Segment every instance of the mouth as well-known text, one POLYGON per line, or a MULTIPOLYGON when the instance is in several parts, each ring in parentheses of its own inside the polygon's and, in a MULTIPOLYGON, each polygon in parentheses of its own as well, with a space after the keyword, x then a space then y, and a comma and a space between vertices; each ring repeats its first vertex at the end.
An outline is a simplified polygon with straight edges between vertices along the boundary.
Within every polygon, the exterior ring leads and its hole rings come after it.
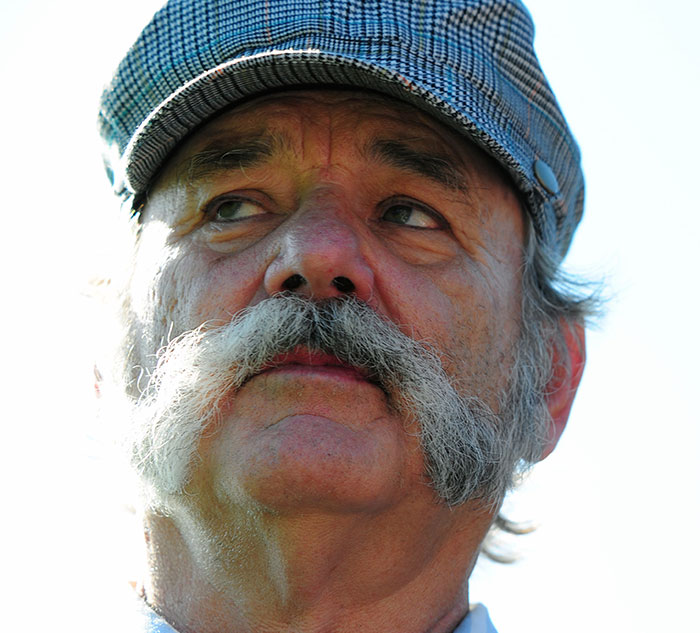
POLYGON ((363 368, 351 365, 333 355, 318 351, 312 351, 307 348, 300 346, 289 352, 274 356, 272 360, 263 367, 260 374, 287 374, 298 377, 322 375, 326 377, 357 382, 367 382, 379 386, 378 382, 372 376, 369 371, 363 368))

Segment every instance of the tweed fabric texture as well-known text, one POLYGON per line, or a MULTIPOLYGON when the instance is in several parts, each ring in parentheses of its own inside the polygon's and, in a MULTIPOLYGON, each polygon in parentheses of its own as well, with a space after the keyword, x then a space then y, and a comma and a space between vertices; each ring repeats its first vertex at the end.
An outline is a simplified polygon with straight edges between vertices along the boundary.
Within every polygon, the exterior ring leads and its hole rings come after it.
POLYGON ((222 110, 246 98, 292 87, 341 86, 379 91, 415 105, 470 139, 498 160, 512 178, 527 205, 541 244, 557 259, 563 257, 582 214, 584 190, 579 151, 533 51, 534 28, 528 11, 516 0, 171 0, 157 13, 124 58, 102 96, 99 118, 100 132, 106 144, 105 162, 117 194, 143 193, 169 154, 195 127, 222 110), (555 188, 543 186, 535 171, 536 161, 544 161, 556 175, 555 188))

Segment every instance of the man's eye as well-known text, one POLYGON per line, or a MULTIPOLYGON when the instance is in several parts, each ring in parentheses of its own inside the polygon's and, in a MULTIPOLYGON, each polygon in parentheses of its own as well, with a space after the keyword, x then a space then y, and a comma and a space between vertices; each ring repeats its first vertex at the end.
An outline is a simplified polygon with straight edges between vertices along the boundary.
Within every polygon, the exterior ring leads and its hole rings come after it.
POLYGON ((241 198, 230 198, 215 202, 210 208, 210 217, 215 221, 229 222, 267 213, 259 204, 247 199, 241 198))
POLYGON ((381 216, 381 220, 409 227, 428 229, 439 229, 445 227, 445 222, 438 214, 427 209, 416 203, 404 202, 397 202, 386 206, 381 216))

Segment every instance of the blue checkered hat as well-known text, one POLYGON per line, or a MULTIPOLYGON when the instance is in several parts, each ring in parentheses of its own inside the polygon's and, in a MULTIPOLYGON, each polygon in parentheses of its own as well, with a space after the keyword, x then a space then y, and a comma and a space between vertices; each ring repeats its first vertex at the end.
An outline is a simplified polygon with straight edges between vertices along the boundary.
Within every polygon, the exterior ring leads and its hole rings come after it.
POLYGON ((525 7, 517 0, 170 0, 154 17, 124 58, 102 97, 99 121, 101 134, 107 145, 106 164, 118 194, 143 193, 172 150, 198 125, 230 105, 256 95, 292 87, 339 86, 378 91, 415 105, 470 139, 495 158, 511 176, 528 207, 541 244, 557 259, 565 254, 582 213, 584 189, 578 149, 533 51, 533 23, 525 7))

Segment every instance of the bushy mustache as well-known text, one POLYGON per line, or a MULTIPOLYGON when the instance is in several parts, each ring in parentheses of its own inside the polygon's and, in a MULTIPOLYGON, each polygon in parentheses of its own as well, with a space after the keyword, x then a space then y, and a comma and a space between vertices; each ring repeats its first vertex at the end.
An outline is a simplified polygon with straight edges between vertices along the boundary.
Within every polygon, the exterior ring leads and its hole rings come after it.
POLYGON ((139 473, 160 497, 181 493, 188 483, 202 432, 214 432, 221 419, 222 404, 251 378, 271 365, 275 358, 301 347, 337 357, 340 361, 357 368, 387 394, 387 405, 405 421, 418 421, 419 438, 425 454, 426 478, 443 500, 452 505, 477 496, 496 502, 507 486, 512 465, 504 463, 504 448, 496 415, 476 397, 458 394, 443 367, 438 352, 425 341, 414 340, 363 302, 351 296, 317 301, 289 293, 276 295, 238 313, 228 324, 207 323, 176 338, 163 350, 135 409, 130 458, 139 473))
POLYGON ((229 323, 221 327, 216 336, 224 348, 236 348, 237 352, 227 370, 233 373, 231 388, 236 389, 261 372, 278 363, 275 359, 303 348, 312 354, 318 352, 335 357, 343 363, 358 369, 367 380, 375 384, 388 396, 404 385, 406 357, 418 355, 435 369, 441 366, 435 352, 427 342, 420 343, 405 336, 395 324, 379 315, 365 303, 350 296, 315 301, 290 293, 283 293, 240 313, 229 323), (245 345, 237 345, 244 337, 245 345), (368 332, 373 332, 371 338, 366 337, 368 332))
POLYGON ((411 387, 408 377, 417 370, 422 373, 438 372, 446 379, 438 356, 426 342, 422 344, 404 335, 394 323, 380 316, 368 305, 352 296, 348 296, 316 301, 291 293, 282 293, 239 312, 227 323, 209 322, 176 338, 158 353, 158 362, 141 394, 140 404, 142 408, 181 406, 183 399, 199 396, 203 404, 196 413, 196 417, 209 423, 218 415, 221 403, 253 377, 271 366, 276 358, 302 347, 311 352, 322 352, 358 369, 387 394, 395 408, 400 408, 401 391, 411 387), (202 394, 201 385, 211 383, 206 393, 202 394), (416 368, 416 359, 420 359, 421 368, 416 368))

